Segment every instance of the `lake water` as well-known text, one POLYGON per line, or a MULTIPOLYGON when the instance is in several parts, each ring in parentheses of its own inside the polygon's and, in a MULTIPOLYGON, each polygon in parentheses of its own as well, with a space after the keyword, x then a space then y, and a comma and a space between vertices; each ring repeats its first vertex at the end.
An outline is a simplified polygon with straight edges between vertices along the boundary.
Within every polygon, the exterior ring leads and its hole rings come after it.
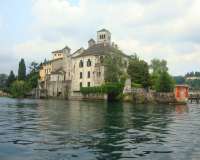
POLYGON ((200 160, 200 105, 193 104, 186 106, 150 105, 134 105, 127 103, 88 102, 76 101, 39 100, 19 100, 4 98, 0 98, 0 160, 129 160, 133 159, 146 160, 200 160))

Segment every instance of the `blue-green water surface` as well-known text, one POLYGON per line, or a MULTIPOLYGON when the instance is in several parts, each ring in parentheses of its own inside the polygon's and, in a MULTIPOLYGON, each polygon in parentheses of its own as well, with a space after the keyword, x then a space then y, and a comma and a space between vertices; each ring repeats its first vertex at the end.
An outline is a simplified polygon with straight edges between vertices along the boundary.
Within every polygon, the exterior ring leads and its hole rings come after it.
POLYGON ((79 101, 37 100, 20 100, 5 98, 0 98, 0 160, 130 160, 134 159, 145 160, 200 160, 200 105, 195 104, 174 106, 162 105, 135 105, 127 103, 88 102, 79 101))

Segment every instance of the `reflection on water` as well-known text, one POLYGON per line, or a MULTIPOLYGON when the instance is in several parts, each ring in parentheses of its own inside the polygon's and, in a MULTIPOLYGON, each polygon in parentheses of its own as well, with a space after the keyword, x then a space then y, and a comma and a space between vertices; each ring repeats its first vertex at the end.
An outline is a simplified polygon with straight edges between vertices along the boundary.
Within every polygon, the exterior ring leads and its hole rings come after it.
POLYGON ((17 100, 4 98, 0 98, 0 159, 7 160, 42 160, 47 159, 51 160, 58 159, 75 160, 73 159, 90 160, 107 160, 147 159, 159 160, 194 159, 200 159, 200 141, 199 137, 200 133, 200 106, 196 105, 183 106, 183 105, 176 106, 158 105, 134 105, 126 103, 89 102, 75 101, 38 100, 17 100))

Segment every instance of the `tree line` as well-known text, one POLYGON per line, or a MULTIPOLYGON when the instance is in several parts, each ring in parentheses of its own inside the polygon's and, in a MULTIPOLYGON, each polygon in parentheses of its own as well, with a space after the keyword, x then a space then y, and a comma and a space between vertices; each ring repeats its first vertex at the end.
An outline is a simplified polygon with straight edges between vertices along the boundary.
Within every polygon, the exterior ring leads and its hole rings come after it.
POLYGON ((32 89, 37 87, 38 84, 39 72, 40 65, 38 63, 34 62, 32 62, 29 66, 29 71, 27 74, 27 69, 24 58, 23 60, 22 58, 19 63, 18 72, 18 73, 16 76, 13 71, 14 70, 11 70, 4 85, 4 87, 2 87, 3 91, 4 91, 10 94, 14 97, 25 97, 27 93, 31 91, 32 89))
POLYGON ((124 83, 124 81, 128 78, 130 78, 132 82, 132 86, 135 87, 143 88, 148 89, 153 89, 157 91, 158 92, 169 92, 173 91, 175 82, 174 81, 171 75, 169 74, 167 65, 167 61, 163 60, 155 59, 151 60, 151 64, 150 65, 145 61, 139 58, 136 54, 129 57, 129 60, 127 68, 127 73, 124 69, 125 66, 124 66, 122 57, 118 55, 113 54, 113 55, 109 54, 105 59, 106 72, 105 73, 105 81, 111 83, 120 83, 118 82, 124 83))

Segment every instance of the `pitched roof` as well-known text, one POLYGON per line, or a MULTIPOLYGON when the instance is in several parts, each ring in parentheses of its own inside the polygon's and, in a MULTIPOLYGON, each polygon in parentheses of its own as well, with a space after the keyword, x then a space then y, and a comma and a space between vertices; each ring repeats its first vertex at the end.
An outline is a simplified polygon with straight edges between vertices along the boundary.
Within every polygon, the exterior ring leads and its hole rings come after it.
POLYGON ((79 55, 75 56, 75 58, 78 57, 90 55, 105 55, 111 53, 118 53, 122 55, 123 56, 129 57, 129 56, 125 54, 121 51, 120 50, 115 48, 108 44, 100 43, 99 44, 95 44, 87 49, 83 51, 84 52, 79 55))
POLYGON ((110 31, 104 28, 98 31, 96 32, 109 32, 110 34, 110 31))
POLYGON ((94 42, 96 41, 92 38, 87 42, 92 42, 90 41, 94 42))
POLYGON ((66 45, 63 49, 54 51, 51 53, 59 53, 63 52, 63 50, 67 49, 68 50, 72 50, 67 46, 66 45))
POLYGON ((63 70, 62 66, 61 68, 59 68, 56 70, 51 72, 51 74, 63 74, 67 73, 63 70))
POLYGON ((56 58, 58 59, 54 59, 44 62, 43 65, 45 65, 59 60, 63 60, 63 58, 56 58))

